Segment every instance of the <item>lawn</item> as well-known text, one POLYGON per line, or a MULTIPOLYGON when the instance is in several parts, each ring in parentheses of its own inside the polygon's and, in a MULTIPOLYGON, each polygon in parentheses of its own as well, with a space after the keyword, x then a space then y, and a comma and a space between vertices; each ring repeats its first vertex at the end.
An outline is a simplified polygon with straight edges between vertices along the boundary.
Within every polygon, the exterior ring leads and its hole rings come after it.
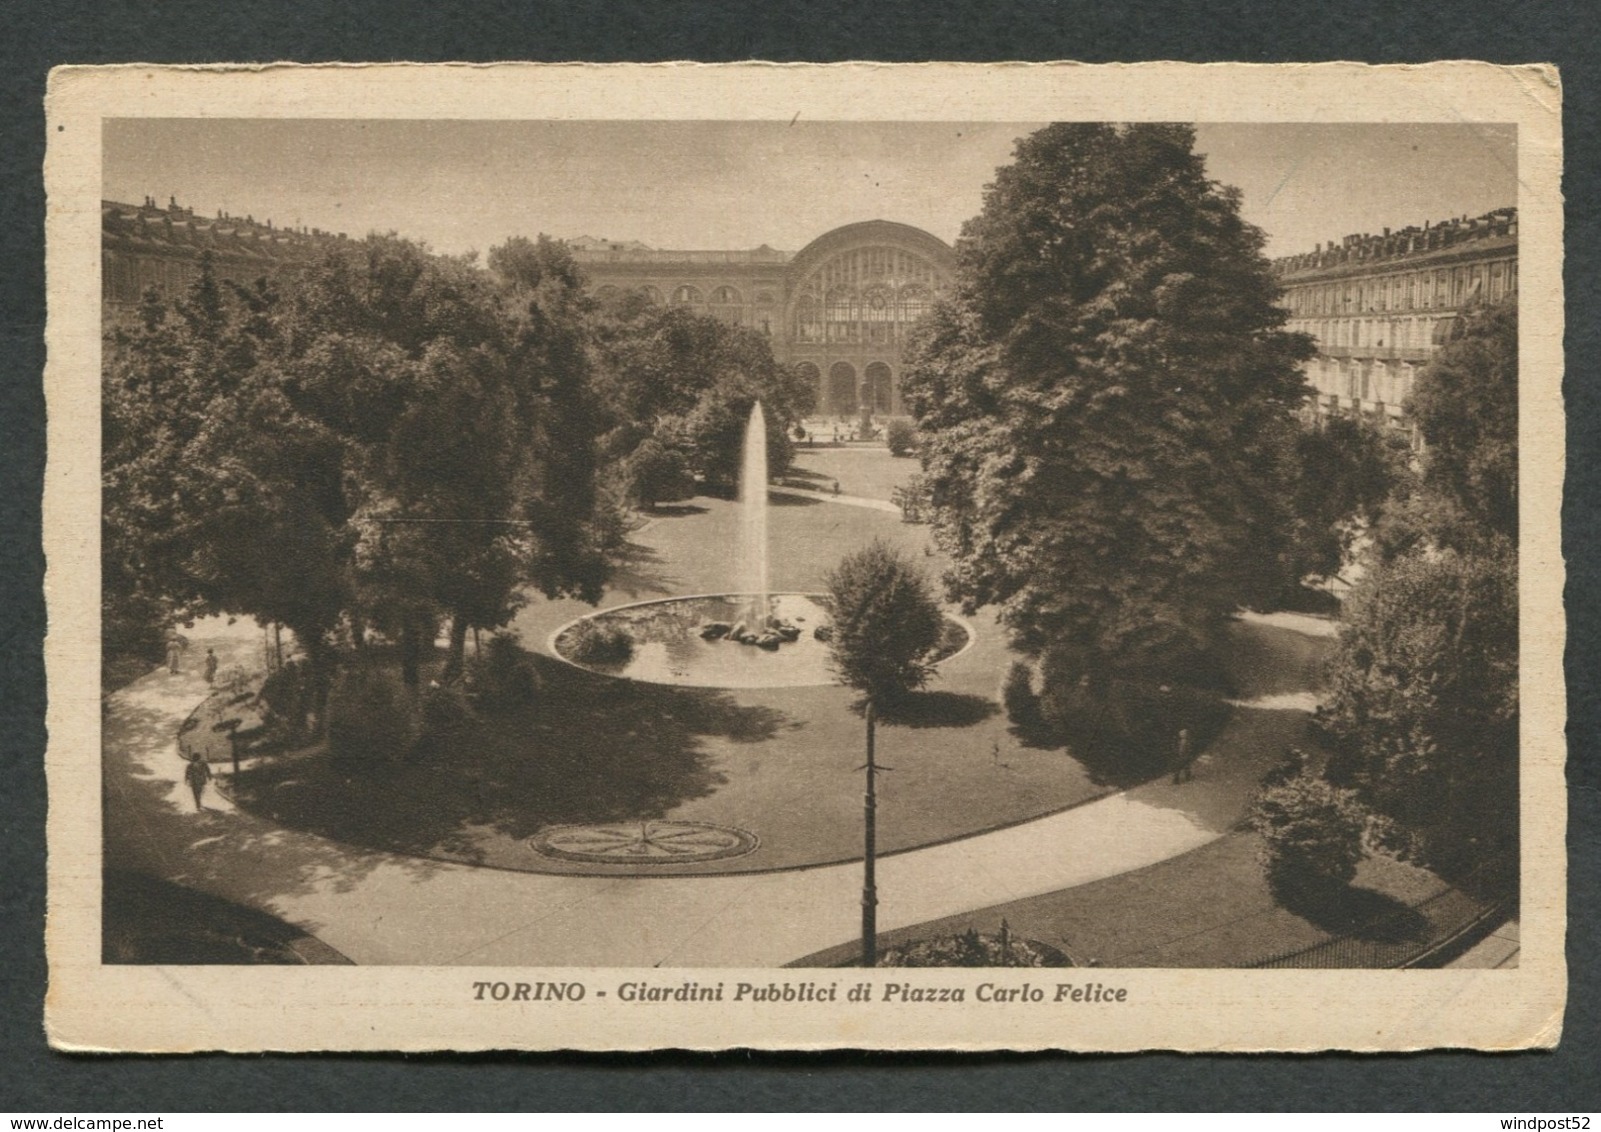
MULTIPOLYGON (((883 934, 880 949, 916 939, 976 931, 996 932, 1004 918, 1011 933, 1058 947, 1077 965, 1108 967, 1216 968, 1250 966, 1290 951, 1309 948, 1348 933, 1385 940, 1412 939, 1420 952, 1439 934, 1439 927, 1411 907, 1448 888, 1436 875, 1382 855, 1363 861, 1344 904, 1303 913, 1283 908, 1268 887, 1256 858, 1259 839, 1253 832, 1237 831, 1194 851, 1139 870, 1074 888, 1003 904, 883 934)), ((796 961, 792 966, 831 966, 848 961, 857 948, 847 945, 796 961)))
MULTIPOLYGON (((837 686, 726 690, 673 687, 620 680, 571 668, 549 656, 551 634, 591 608, 579 602, 535 600, 519 614, 514 627, 538 658, 543 684, 536 704, 490 720, 450 750, 431 759, 390 763, 359 774, 341 770, 319 755, 261 760, 235 786, 237 801, 282 823, 349 842, 508 868, 555 872, 610 873, 619 867, 555 860, 537 853, 528 840, 548 825, 661 818, 736 827, 756 834, 760 847, 744 856, 699 864, 652 867, 652 873, 752 871, 845 861, 860 856, 863 726, 850 692, 837 686)), ((1011 658, 995 623, 983 617, 969 620, 976 638, 972 647, 945 662, 910 719, 879 730, 879 760, 891 768, 880 787, 879 846, 884 853, 904 850, 1040 816, 1110 792, 1063 751, 1026 747, 1015 737, 997 702, 999 680, 1011 658)), ((738 516, 731 502, 704 498, 664 511, 634 534, 629 561, 600 605, 604 607, 671 594, 719 592, 729 587, 738 516)), ((900 547, 935 574, 943 562, 926 551, 927 531, 881 511, 774 495, 771 520, 773 589, 815 592, 844 552, 878 537, 900 547)))
POLYGON ((891 501, 891 493, 919 471, 918 461, 913 457, 892 457, 884 446, 797 448, 789 475, 790 484, 831 492, 834 481, 839 482, 841 494, 891 501))

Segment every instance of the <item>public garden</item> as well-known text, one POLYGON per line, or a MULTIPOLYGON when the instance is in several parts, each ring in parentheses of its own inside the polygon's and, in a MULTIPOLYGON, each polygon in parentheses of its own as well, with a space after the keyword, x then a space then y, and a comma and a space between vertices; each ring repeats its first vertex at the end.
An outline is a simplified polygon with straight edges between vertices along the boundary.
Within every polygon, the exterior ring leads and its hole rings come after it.
MULTIPOLYGON (((236 936, 243 961, 638 966, 888 963, 1383 966, 1444 962, 1513 916, 1516 844, 1516 611, 1503 448, 1453 436, 1448 398, 1416 401, 1432 447, 1427 464, 1362 421, 1313 422, 1300 415, 1307 340, 1284 331, 1263 260, 1174 127, 1056 127, 1028 140, 970 232, 961 297, 929 315, 901 389, 916 425, 887 436, 866 410, 847 441, 806 426, 818 392, 755 331, 636 295, 592 302, 567 251, 545 238, 492 248, 487 271, 379 237, 314 267, 288 298, 202 276, 170 316, 156 297, 108 342, 104 568, 108 635, 104 741, 107 869, 161 883, 107 886, 107 955, 125 962, 178 953, 191 926, 198 962, 236 936), (1080 161, 1118 174, 1077 205, 1102 220, 1157 172, 1196 227, 1161 232, 1123 282, 1108 283, 1073 256, 1020 283, 987 252, 1038 188, 1080 161), (1017 313, 1094 284, 1137 312, 1118 331, 1017 313), (166 665, 132 680, 124 663, 176 617, 166 665), (214 901, 156 931, 164 883, 214 901), (1214 223, 1227 268, 1191 277, 1214 223), (1329 580, 1360 556, 1365 576, 1341 605, 1329 580), (1162 355, 1185 382, 1128 362, 1162 355)), ((1439 363, 1505 401, 1516 309, 1489 311, 1439 363)))

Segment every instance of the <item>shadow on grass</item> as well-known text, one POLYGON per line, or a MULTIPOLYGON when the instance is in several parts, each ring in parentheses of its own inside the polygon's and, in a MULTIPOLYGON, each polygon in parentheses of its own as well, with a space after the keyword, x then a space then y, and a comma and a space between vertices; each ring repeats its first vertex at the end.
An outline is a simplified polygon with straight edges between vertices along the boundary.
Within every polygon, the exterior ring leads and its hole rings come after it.
POLYGON ((647 509, 645 513, 654 518, 672 518, 685 517, 706 514, 710 509, 702 505, 691 503, 658 503, 647 509))
POLYGON ((1273 887, 1274 896, 1281 906, 1331 935, 1388 943, 1396 943, 1425 938, 1431 930, 1430 922, 1416 909, 1392 896, 1368 888, 1343 886, 1337 888, 1295 887, 1285 884, 1278 884, 1273 887))
POLYGON ((957 693, 946 691, 921 691, 912 693, 880 710, 878 719, 886 725, 914 728, 961 728, 977 725, 1000 711, 1000 706, 992 700, 978 695, 957 693))
POLYGON ((523 840, 548 825, 658 818, 686 802, 715 793, 726 781, 702 743, 713 736, 735 744, 767 741, 791 721, 784 713, 767 707, 742 705, 723 692, 610 679, 543 658, 535 658, 543 681, 535 703, 483 716, 444 750, 428 758, 386 760, 382 764, 352 767, 323 756, 257 767, 242 775, 240 802, 281 823, 343 840, 406 853, 439 854, 471 862, 483 861, 485 834, 523 840))
MULTIPOLYGON (((632 600, 648 595, 670 595, 677 584, 677 578, 669 572, 666 560, 655 548, 630 540, 624 546, 615 563, 608 584, 612 590, 625 594, 632 600)), ((694 512, 702 512, 705 508, 694 508, 694 512)))
POLYGON ((136 873, 108 868, 103 877, 102 962, 109 964, 265 964, 349 963, 347 959, 298 928, 264 912, 136 873))
POLYGON ((1061 729, 1046 722, 1034 711, 1021 718, 1012 717, 1008 732, 1023 748, 1047 751, 1058 751, 1080 763, 1094 786, 1127 789, 1172 771, 1163 759, 1130 744, 1108 742, 1085 738, 1071 740, 1061 729))
POLYGON ((824 501, 809 497, 793 495, 785 493, 769 493, 768 501, 770 507, 780 508, 807 507, 821 506, 824 501))

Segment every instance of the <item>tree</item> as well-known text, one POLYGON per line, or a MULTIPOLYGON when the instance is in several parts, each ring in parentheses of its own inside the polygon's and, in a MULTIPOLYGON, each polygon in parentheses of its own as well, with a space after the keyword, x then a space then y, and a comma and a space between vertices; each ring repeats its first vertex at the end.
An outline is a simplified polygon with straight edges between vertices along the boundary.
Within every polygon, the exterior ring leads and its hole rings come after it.
POLYGON ((320 669, 326 657, 321 645, 350 599, 340 443, 336 435, 290 396, 276 359, 283 345, 279 324, 262 312, 277 312, 278 296, 266 285, 224 290, 205 255, 191 290, 171 310, 147 296, 138 329, 112 332, 103 384, 103 584, 110 608, 131 601, 185 613, 238 612, 290 626, 320 669))
POLYGON ((843 684, 861 691, 867 701, 881 708, 892 706, 908 692, 923 686, 934 672, 930 658, 940 643, 943 625, 940 609, 920 568, 911 560, 877 540, 845 558, 825 579, 831 631, 830 648, 833 666, 843 684))
POLYGON ((693 483, 681 453, 663 446, 655 437, 648 437, 628 456, 624 472, 628 497, 634 503, 648 510, 654 508, 658 502, 686 499, 693 492, 693 483))
POLYGON ((1330 674, 1331 686, 1323 717, 1339 748, 1326 773, 1335 784, 1353 787, 1361 801, 1389 824, 1387 843, 1427 865, 1457 877, 1479 867, 1516 862, 1519 733, 1517 560, 1505 545, 1489 554, 1421 547, 1370 571, 1347 602, 1330 674))
POLYGON ((1401 478, 1384 507, 1367 573, 1345 605, 1323 714, 1338 751, 1325 772, 1331 784, 1350 787, 1374 816, 1378 842, 1458 880, 1472 874, 1492 885, 1514 883, 1518 856, 1518 763, 1517 426, 1517 312, 1514 300, 1467 312, 1458 331, 1422 373, 1407 405, 1425 442, 1420 478, 1401 478))
POLYGON ((139 327, 114 335, 107 353, 104 482, 108 586, 130 610, 154 595, 174 609, 248 614, 292 628, 326 688, 338 633, 359 647, 371 625, 400 639, 406 683, 418 684, 420 660, 442 617, 451 621, 447 675, 460 669, 468 628, 504 625, 520 602, 522 586, 595 600, 607 565, 596 491, 596 414, 589 385, 589 340, 576 270, 563 271, 562 253, 545 248, 509 256, 521 274, 498 280, 466 259, 440 257, 392 236, 338 248, 282 286, 222 287, 204 260, 199 279, 170 315, 155 301, 145 303, 139 327))
POLYGON ((744 429, 757 399, 766 407, 769 466, 773 475, 782 475, 792 457, 794 428, 812 408, 812 390, 796 370, 777 364, 767 338, 756 331, 678 308, 653 307, 634 300, 602 308, 598 332, 602 347, 601 400, 610 411, 604 449, 609 459, 621 465, 648 437, 679 457, 691 474, 712 487, 727 489, 738 483, 744 429))
POLYGON ((912 690, 923 686, 934 672, 931 660, 942 635, 942 616, 928 584, 916 564, 878 541, 846 557, 826 579, 831 634, 829 641, 832 663, 842 683, 863 693, 866 724, 866 787, 864 797, 865 850, 862 907, 863 966, 876 966, 876 802, 875 713, 880 708, 897 704, 912 690))
POLYGON ((916 429, 909 421, 896 419, 889 422, 886 428, 886 444, 892 456, 900 457, 913 455, 916 451, 916 429))
POLYGON ((1445 506, 1434 533, 1439 540, 1455 545, 1469 545, 1487 538, 1517 540, 1517 383, 1518 311, 1515 297, 1494 306, 1477 308, 1464 315, 1460 329, 1423 370, 1406 405, 1426 444, 1423 466, 1423 488, 1445 506))
POLYGON ((1404 436, 1358 419, 1337 417, 1294 427, 1285 475, 1290 491, 1292 532, 1286 550, 1283 578, 1291 594, 1305 577, 1333 577, 1349 557, 1360 536, 1381 524, 1392 501, 1407 497, 1413 476, 1408 466, 1409 454, 1404 436))
POLYGON ((1363 839, 1367 818, 1352 792, 1335 786, 1303 767, 1299 772, 1265 785, 1254 801, 1248 822, 1262 837, 1261 860, 1272 888, 1287 902, 1316 901, 1349 884, 1364 854, 1363 839))
POLYGON ((1240 219, 1238 192, 1208 181, 1188 126, 1057 124, 1022 139, 958 241, 955 287, 918 333, 903 393, 919 425, 939 541, 956 559, 946 586, 969 609, 996 603, 1017 644, 1032 653, 1059 639, 1088 650, 1100 665, 1148 665, 1190 656, 1212 644, 1227 616, 1282 589, 1281 562, 1290 525, 1280 479, 1287 422, 1306 394, 1298 365, 1313 352, 1309 338, 1287 332, 1260 232, 1240 219))

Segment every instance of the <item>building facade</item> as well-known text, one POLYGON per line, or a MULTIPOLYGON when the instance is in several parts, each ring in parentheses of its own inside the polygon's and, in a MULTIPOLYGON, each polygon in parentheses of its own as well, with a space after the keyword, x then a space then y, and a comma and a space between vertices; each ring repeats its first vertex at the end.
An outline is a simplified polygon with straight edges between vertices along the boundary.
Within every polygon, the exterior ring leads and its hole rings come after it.
POLYGON ((634 289, 657 303, 683 307, 760 331, 771 338, 776 359, 797 367, 817 391, 819 412, 829 415, 853 414, 864 406, 884 415, 904 412, 900 392, 902 353, 907 333, 951 282, 954 254, 948 245, 927 232, 905 224, 876 220, 842 226, 822 235, 794 254, 763 246, 749 251, 699 251, 665 250, 584 238, 567 242, 598 298, 634 289))
MULTIPOLYGON (((884 415, 904 412, 900 394, 902 351, 909 329, 951 283, 954 252, 942 241, 918 227, 876 219, 844 226, 821 235, 796 254, 764 246, 749 250, 666 250, 634 242, 611 242, 584 237, 566 242, 598 297, 634 289, 658 304, 678 306, 758 330, 770 337, 776 359, 796 367, 814 384, 820 413, 852 415, 864 406, 884 415)), ((165 208, 148 196, 141 205, 102 201, 102 299, 110 321, 130 318, 148 289, 172 298, 182 294, 198 275, 202 255, 210 253, 218 277, 243 282, 305 267, 330 243, 347 241, 346 235, 309 228, 284 229, 250 217, 202 216, 172 200, 165 208)))
POLYGON ((1313 413, 1356 415, 1393 427, 1409 429, 1402 407, 1421 367, 1451 338, 1464 308, 1477 303, 1495 303, 1517 292, 1518 245, 1516 208, 1503 208, 1472 219, 1467 217, 1375 235, 1349 235, 1339 244, 1274 261, 1290 317, 1288 329, 1307 332, 1317 340, 1317 354, 1307 365, 1307 377, 1314 391, 1313 413))
POLYGON ((307 265, 330 242, 346 241, 347 236, 312 228, 286 229, 218 212, 214 218, 199 215, 173 200, 164 208, 148 197, 141 205, 102 201, 102 301, 109 320, 128 318, 149 288, 171 299, 183 294, 199 273, 201 256, 210 251, 217 276, 243 283, 307 265))

